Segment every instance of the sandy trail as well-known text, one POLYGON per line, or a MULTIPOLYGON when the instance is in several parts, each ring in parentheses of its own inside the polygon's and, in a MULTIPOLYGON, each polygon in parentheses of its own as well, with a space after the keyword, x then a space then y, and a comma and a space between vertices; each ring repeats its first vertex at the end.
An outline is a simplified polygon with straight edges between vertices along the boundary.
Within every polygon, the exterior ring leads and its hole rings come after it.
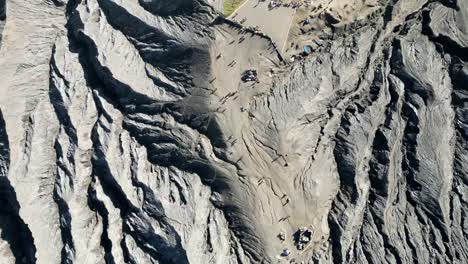
POLYGON ((242 24, 249 27, 254 27, 258 26, 261 31, 269 36, 278 47, 284 48, 287 41, 290 28, 296 11, 293 8, 283 7, 272 9, 268 8, 268 1, 262 2, 255 0, 246 0, 230 18, 240 22, 244 21, 242 24))

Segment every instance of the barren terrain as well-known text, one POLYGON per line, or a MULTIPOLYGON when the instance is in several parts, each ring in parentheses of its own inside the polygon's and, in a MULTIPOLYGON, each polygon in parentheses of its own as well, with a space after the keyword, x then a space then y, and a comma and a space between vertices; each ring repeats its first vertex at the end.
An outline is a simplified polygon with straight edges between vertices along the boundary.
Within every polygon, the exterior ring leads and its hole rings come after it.
POLYGON ((271 2, 248 1, 229 17, 223 15, 223 1, 185 0, 0 0, 0 243, 0 264, 19 263, 159 263, 163 264, 210 263, 468 263, 468 41, 468 0, 440 1, 412 0, 320 0, 270 8, 271 2), (306 46, 312 48, 310 53, 303 53, 306 46))

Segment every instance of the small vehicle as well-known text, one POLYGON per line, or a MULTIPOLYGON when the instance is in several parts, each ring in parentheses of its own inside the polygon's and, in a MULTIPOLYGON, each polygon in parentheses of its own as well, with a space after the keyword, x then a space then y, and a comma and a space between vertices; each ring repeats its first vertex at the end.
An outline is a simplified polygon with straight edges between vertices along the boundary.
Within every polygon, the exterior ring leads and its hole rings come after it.
POLYGON ((258 80, 257 75, 257 71, 255 70, 247 70, 242 73, 241 80, 244 82, 256 81, 258 80))

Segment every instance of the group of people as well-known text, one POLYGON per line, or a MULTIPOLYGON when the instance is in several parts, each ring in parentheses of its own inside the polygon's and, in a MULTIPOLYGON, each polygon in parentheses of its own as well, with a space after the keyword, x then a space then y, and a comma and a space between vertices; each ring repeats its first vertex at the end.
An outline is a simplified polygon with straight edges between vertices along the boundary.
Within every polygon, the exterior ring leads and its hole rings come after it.
POLYGON ((256 81, 255 82, 258 80, 257 75, 257 71, 255 70, 246 70, 242 75, 241 80, 244 82, 256 81))
POLYGON ((282 1, 278 0, 270 0, 268 7, 269 9, 273 9, 281 7, 290 7, 296 9, 305 5, 306 7, 310 4, 300 1, 297 1, 289 3, 283 3, 282 1))
MULTIPOLYGON (((295 244, 297 248, 297 249, 301 251, 305 249, 306 247, 311 241, 313 233, 312 230, 307 227, 303 226, 298 229, 294 236, 295 244)), ((285 248, 281 253, 282 258, 283 257, 288 257, 291 253, 291 251, 287 248, 285 248)), ((281 241, 285 241, 286 240, 286 236, 284 232, 279 232, 278 237, 281 241)))
POLYGON ((307 228, 308 227, 301 227, 299 230, 299 234, 297 242, 297 249, 299 250, 303 250, 305 247, 310 241, 312 237, 312 231, 307 228))

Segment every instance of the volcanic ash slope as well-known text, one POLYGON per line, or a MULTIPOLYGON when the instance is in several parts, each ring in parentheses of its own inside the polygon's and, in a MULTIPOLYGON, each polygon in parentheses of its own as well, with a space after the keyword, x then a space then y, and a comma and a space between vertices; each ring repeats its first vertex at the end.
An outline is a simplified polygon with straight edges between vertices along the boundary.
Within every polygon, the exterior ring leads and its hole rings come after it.
MULTIPOLYGON (((448 1, 398 0, 373 1, 372 13, 336 25, 325 25, 315 52, 299 61, 290 62, 269 36, 220 16, 222 1, 186 0, 0 0, 0 247, 0 263, 162 263, 468 263, 468 0, 448 1), (302 250, 297 249, 297 232, 302 226, 311 231, 310 240, 302 250), (256 70, 258 81, 242 82, 241 75, 247 70, 256 70), (286 248, 289 256, 280 256, 286 248)), ((330 6, 341 6, 342 1, 327 1, 330 6)))

